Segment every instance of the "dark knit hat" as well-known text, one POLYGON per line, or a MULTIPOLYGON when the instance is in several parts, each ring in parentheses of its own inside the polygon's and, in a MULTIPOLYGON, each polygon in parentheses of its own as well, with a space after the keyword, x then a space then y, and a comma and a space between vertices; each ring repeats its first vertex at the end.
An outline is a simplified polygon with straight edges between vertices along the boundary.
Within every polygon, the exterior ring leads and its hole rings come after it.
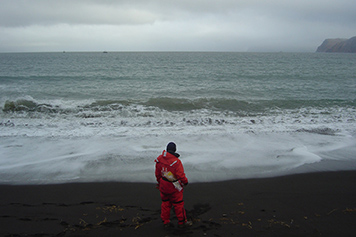
POLYGON ((167 149, 166 150, 171 153, 175 153, 176 151, 176 144, 174 142, 170 142, 169 144, 168 142, 167 149))

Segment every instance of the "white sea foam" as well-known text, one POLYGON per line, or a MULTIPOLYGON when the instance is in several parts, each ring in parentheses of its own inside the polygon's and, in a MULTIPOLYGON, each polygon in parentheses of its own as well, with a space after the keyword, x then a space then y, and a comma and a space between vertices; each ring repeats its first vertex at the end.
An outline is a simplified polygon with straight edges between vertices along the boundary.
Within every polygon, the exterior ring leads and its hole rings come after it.
MULTIPOLYGON (((160 108, 132 103, 127 105, 109 103, 110 107, 92 105, 87 109, 88 102, 68 103, 59 100, 57 107, 53 101, 51 107, 60 111, 30 111, 26 109, 12 112, 1 112, 0 180, 4 183, 56 183, 60 182, 117 181, 154 182, 153 161, 171 140, 177 142, 188 177, 191 182, 202 182, 241 178, 273 176, 303 171, 309 165, 313 164, 313 170, 329 170, 322 164, 327 160, 347 161, 356 162, 353 155, 355 150, 355 129, 354 108, 345 108, 311 109, 297 109, 270 111, 268 115, 258 113, 251 116, 237 116, 232 112, 205 109, 182 111, 168 111, 160 108)), ((29 102, 19 102, 34 107, 42 102, 26 97, 29 102)))
POLYGON ((161 153, 168 141, 175 141, 190 182, 205 182, 239 178, 264 177, 300 172, 300 168, 313 164, 321 163, 325 160, 350 160, 356 163, 356 159, 352 155, 355 150, 355 138, 351 136, 311 134, 306 132, 284 133, 263 133, 259 134, 212 131, 208 134, 202 135, 193 133, 187 134, 180 134, 174 130, 159 131, 152 135, 147 134, 140 136, 138 129, 136 135, 124 136, 101 136, 64 138, 60 137, 19 137, 15 139, 11 137, 2 137, 0 167, 0 177, 3 183, 42 183, 108 181, 154 182, 154 159, 161 153), (338 151, 337 155, 332 155, 334 151, 338 151))

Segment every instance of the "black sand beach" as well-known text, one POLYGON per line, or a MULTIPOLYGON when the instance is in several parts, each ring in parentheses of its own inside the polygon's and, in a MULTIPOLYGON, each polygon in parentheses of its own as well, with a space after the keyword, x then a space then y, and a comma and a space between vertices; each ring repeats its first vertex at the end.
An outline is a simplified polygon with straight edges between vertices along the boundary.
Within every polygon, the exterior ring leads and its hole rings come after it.
POLYGON ((189 184, 185 190, 185 200, 187 212, 193 222, 193 226, 182 230, 177 228, 177 221, 172 213, 172 222, 176 224, 174 228, 164 229, 160 219, 160 204, 159 191, 155 189, 155 184, 137 183, 85 183, 50 185, 0 185, 0 236, 354 236, 356 232, 356 171, 330 172, 303 174, 271 178, 225 181, 225 182, 189 184))

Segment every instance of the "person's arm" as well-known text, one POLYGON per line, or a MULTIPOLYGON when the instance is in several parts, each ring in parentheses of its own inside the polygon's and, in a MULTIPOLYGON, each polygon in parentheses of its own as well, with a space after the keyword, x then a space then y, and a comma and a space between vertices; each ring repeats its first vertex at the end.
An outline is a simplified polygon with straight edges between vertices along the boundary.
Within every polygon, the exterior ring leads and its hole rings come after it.
POLYGON ((178 158, 178 161, 176 165, 177 166, 176 171, 176 179, 180 181, 182 184, 187 185, 188 185, 188 180, 185 174, 183 166, 180 160, 178 158))
POLYGON ((159 184, 162 177, 161 171, 161 167, 159 162, 156 160, 155 163, 156 161, 155 170, 155 174, 158 185, 159 184))

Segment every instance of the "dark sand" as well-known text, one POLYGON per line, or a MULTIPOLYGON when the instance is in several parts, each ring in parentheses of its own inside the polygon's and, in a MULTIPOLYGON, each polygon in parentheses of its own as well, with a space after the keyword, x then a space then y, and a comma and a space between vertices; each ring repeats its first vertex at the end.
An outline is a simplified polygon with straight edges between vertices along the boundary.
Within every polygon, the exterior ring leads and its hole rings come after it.
POLYGON ((154 184, 124 183, 91 183, 48 185, 29 185, 23 186, 13 185, 0 185, 0 236, 356 236, 356 171, 303 174, 272 178, 240 180, 210 183, 189 184, 185 190, 185 200, 187 212, 193 222, 193 226, 182 230, 177 228, 177 221, 173 214, 171 218, 176 227, 167 229, 163 228, 160 218, 160 200, 159 193, 154 184))

